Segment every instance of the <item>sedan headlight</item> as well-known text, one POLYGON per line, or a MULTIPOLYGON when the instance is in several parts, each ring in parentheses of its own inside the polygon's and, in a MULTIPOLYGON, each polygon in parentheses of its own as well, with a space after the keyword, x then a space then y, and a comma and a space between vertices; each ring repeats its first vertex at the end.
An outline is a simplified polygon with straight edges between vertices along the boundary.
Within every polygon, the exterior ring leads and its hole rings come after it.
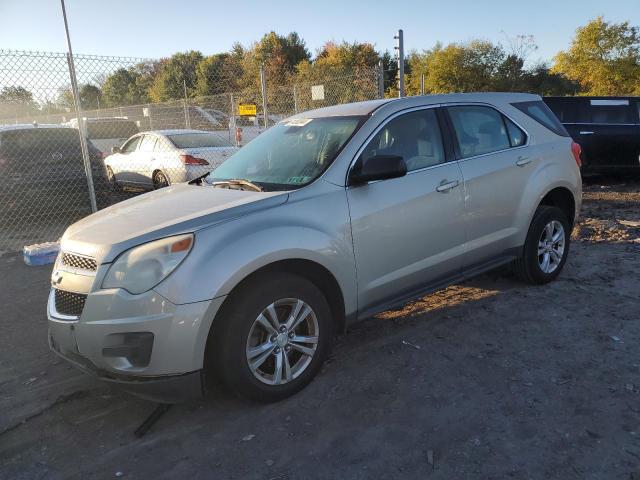
POLYGON ((119 256, 109 269, 102 283, 102 288, 123 288, 133 294, 143 293, 154 287, 170 274, 184 259, 188 254, 193 244, 193 234, 186 234, 153 241, 130 249, 119 256))

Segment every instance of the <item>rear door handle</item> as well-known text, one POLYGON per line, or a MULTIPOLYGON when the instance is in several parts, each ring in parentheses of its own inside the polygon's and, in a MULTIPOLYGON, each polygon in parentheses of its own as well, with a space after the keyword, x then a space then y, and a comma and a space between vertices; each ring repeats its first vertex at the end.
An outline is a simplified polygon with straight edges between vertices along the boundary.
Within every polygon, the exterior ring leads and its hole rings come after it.
POLYGON ((580 131, 579 134, 582 135, 591 135, 595 133, 592 131, 580 131))
POLYGON ((436 187, 436 191, 441 193, 445 193, 454 188, 458 186, 459 184, 458 180, 454 180, 454 181, 443 183, 436 187))
POLYGON ((531 161, 531 159, 527 157, 518 157, 518 159, 516 163, 517 166, 522 167, 530 163, 531 161))

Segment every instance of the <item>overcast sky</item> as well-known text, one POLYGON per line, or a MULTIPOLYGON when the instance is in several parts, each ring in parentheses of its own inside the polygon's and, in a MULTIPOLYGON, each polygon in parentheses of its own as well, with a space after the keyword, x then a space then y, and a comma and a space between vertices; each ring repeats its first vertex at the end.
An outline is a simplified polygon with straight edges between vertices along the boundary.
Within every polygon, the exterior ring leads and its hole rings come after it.
MULTIPOLYGON (((414 0, 376 2, 340 0, 307 1, 243 0, 225 1, 111 0, 66 0, 74 51, 79 53, 158 58, 194 48, 208 54, 227 51, 235 41, 248 45, 270 29, 282 34, 297 30, 313 54, 327 40, 367 41, 372 43, 380 50, 393 49, 395 30, 404 28, 406 50, 431 48, 436 41, 455 42, 476 38, 503 41, 506 35, 529 34, 534 36, 539 47, 530 60, 550 60, 558 50, 566 48, 576 28, 599 15, 616 22, 628 20, 635 25, 640 25, 640 0, 537 0, 533 1, 479 0, 420 1, 414 0)), ((66 47, 59 0, 0 0, 0 49, 64 51, 66 47)))

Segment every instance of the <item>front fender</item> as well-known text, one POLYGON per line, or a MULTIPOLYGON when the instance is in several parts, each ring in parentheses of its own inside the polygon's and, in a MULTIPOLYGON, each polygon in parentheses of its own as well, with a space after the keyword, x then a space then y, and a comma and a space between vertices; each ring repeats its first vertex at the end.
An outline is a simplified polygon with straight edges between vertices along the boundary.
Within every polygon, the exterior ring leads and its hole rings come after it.
POLYGON ((273 208, 228 221, 196 232, 193 250, 176 271, 155 289, 159 293, 176 304, 196 302, 228 295, 236 285, 253 272, 272 263, 283 260, 300 259, 312 261, 324 267, 333 275, 342 291, 347 315, 356 311, 357 286, 349 215, 344 188, 330 186, 329 191, 318 195, 305 195, 273 208))

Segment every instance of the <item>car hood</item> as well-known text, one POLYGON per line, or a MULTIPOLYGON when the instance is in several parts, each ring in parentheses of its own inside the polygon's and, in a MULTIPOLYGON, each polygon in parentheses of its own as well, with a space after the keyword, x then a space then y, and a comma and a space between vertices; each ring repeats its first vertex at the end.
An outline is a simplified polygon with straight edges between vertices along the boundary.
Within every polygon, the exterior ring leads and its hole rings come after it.
POLYGON ((288 197, 287 192, 260 192, 235 190, 185 184, 178 184, 136 197, 119 203, 90 215, 70 226, 61 239, 62 250, 95 257, 100 263, 110 262, 123 251, 136 245, 167 236, 194 231, 259 210, 269 208, 286 202, 288 197))

